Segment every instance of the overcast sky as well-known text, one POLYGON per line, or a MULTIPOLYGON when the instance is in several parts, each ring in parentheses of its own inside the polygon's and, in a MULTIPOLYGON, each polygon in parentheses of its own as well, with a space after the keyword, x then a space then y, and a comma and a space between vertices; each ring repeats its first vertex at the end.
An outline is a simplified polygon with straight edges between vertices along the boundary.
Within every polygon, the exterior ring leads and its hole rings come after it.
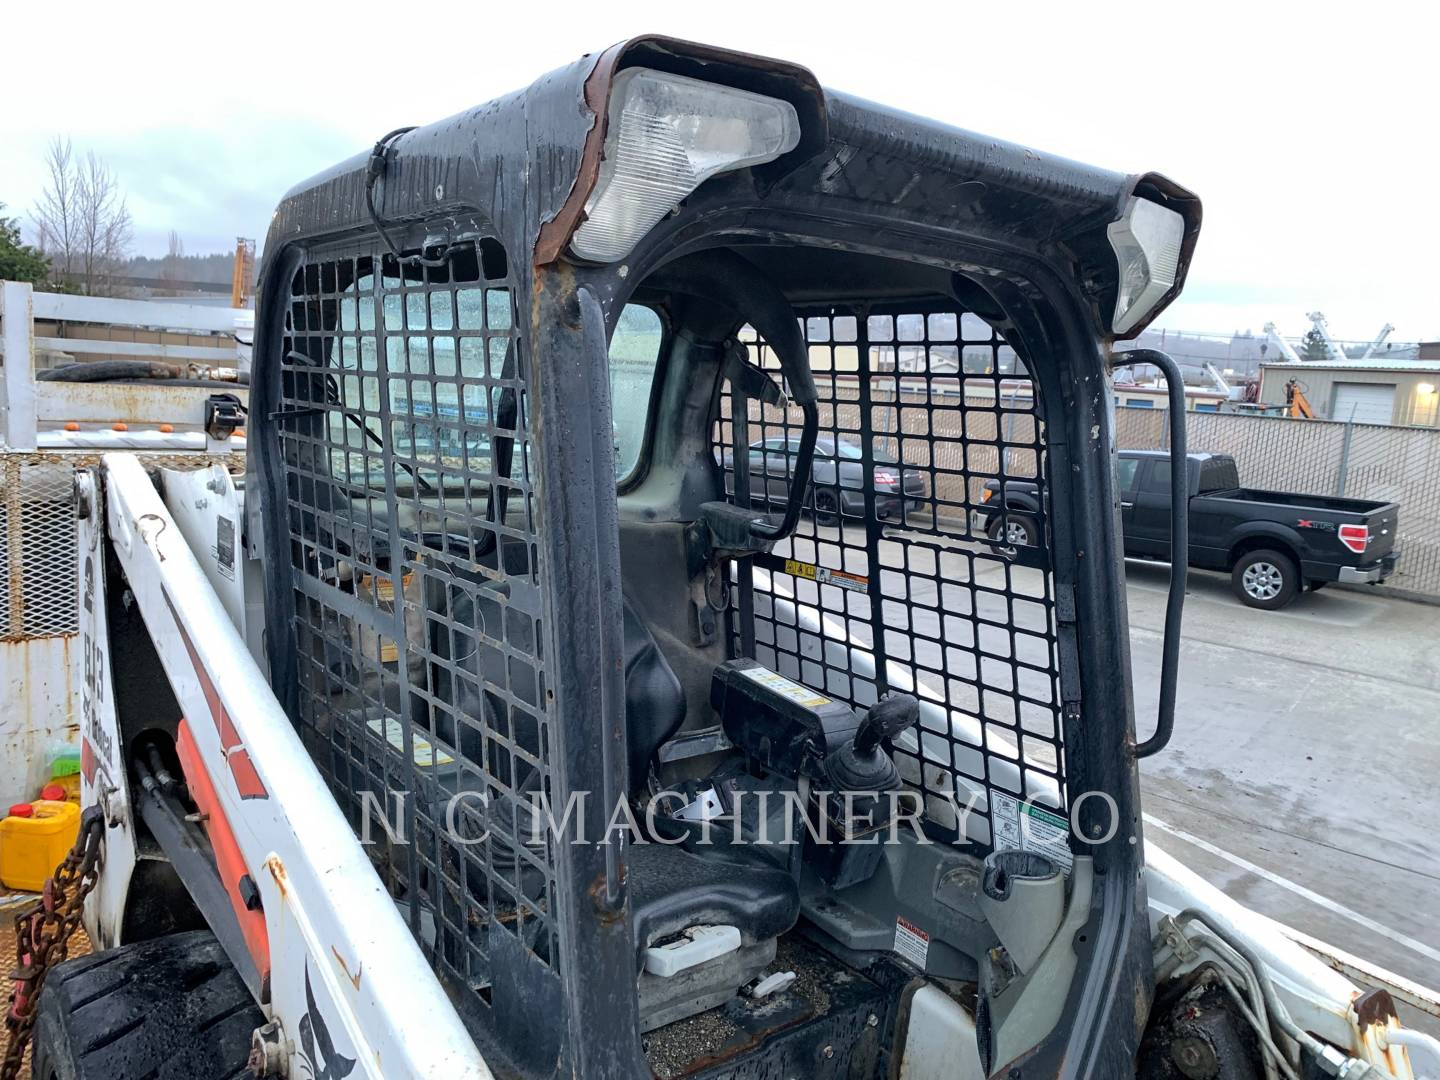
POLYGON ((290 185, 364 148, 393 127, 438 119, 518 87, 580 55, 636 33, 660 32, 776 56, 808 65, 826 85, 1052 153, 1123 171, 1161 170, 1202 195, 1206 219, 1185 294, 1161 319, 1165 327, 1226 333, 1275 321, 1290 336, 1307 330, 1306 311, 1324 310, 1337 337, 1367 340, 1388 320, 1398 341, 1440 337, 1440 140, 1439 5, 1432 3, 1116 3, 1082 0, 1053 4, 763 2, 566 4, 525 2, 248 3, 208 12, 206 4, 71 3, 13 0, 3 18, 7 105, 0 123, 0 201, 25 216, 43 189, 42 154, 56 133, 104 157, 122 180, 135 221, 137 253, 163 255, 169 229, 179 231, 190 254, 232 249, 237 234, 263 239, 271 209, 290 185))

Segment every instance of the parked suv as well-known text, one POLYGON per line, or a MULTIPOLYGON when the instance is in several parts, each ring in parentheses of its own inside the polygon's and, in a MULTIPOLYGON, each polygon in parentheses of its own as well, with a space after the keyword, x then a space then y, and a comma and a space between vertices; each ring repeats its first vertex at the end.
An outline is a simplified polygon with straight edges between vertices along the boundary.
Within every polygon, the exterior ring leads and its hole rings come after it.
MULTIPOLYGON (((1333 581, 1378 584, 1393 575, 1399 554, 1394 545, 1398 524, 1398 504, 1337 497, 1242 489, 1234 459, 1221 453, 1188 454, 1190 526, 1189 563, 1196 568, 1230 571, 1235 595, 1249 606, 1272 610, 1287 606, 1304 587, 1316 590, 1333 581)), ((1168 559, 1170 550, 1170 456, 1164 451, 1121 450, 1117 467, 1126 557, 1168 559)), ((974 513, 971 526, 1006 551, 1034 545, 1042 512, 1033 481, 1004 481, 990 480, 983 486, 984 507, 974 513)))
MULTIPOLYGON (((861 518, 865 517, 865 489, 862 445, 854 439, 821 435, 817 438, 811 477, 813 496, 806 500, 818 525, 835 525, 841 517, 861 518)), ((788 499, 793 468, 800 448, 799 433, 758 440, 749 446, 749 470, 752 499, 783 505, 788 499)), ((929 492, 923 472, 917 469, 902 469, 895 456, 877 450, 872 457, 876 516, 882 519, 899 516, 903 507, 914 510, 929 492)), ((723 456, 728 493, 733 493, 732 454, 727 450, 723 456)))

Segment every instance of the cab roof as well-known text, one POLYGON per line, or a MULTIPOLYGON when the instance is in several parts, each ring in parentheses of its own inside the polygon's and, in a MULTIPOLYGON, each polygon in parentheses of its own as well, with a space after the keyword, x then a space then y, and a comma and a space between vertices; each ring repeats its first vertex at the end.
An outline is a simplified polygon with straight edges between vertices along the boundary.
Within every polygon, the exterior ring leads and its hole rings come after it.
MULTIPOLYGON (((791 101, 802 123, 800 145, 776 161, 748 170, 748 185, 703 184, 687 204, 714 188, 762 209, 808 210, 901 228, 921 227, 955 234, 990 251, 1042 258, 1076 283, 1094 309, 1101 337, 1118 288, 1118 266, 1105 231, 1136 194, 1174 209, 1187 220, 1178 280, 1145 321, 1123 336, 1132 338, 1179 293, 1200 225, 1199 198, 1158 174, 1130 175, 1099 169, 824 89, 807 69, 790 63, 658 36, 644 36, 586 56, 514 93, 377 144, 382 173, 373 183, 374 210, 388 228, 425 227, 414 242, 423 244, 432 229, 456 235, 478 218, 504 243, 512 261, 541 266, 562 260, 599 171, 610 88, 618 72, 636 65, 729 85, 791 101)), ((285 247, 374 230, 365 192, 375 153, 365 151, 311 178, 289 191, 275 212, 265 246, 267 267, 285 247)), ((795 259, 826 260, 826 251, 795 259)))

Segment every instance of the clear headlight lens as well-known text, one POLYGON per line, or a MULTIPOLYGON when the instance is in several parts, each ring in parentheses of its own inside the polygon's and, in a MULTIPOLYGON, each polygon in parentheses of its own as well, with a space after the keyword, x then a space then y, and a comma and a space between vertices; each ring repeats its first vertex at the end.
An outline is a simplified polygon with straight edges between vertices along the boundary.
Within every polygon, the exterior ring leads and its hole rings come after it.
POLYGON ((624 258, 644 235, 705 180, 717 174, 768 162, 795 148, 801 135, 798 114, 788 102, 729 87, 641 68, 631 68, 616 77, 611 95, 604 157, 595 186, 585 206, 587 218, 574 234, 570 246, 579 257, 609 263, 624 258))
POLYGON ((1185 225, 1181 214, 1146 199, 1131 197, 1123 218, 1108 225, 1107 234, 1118 259, 1119 287, 1111 329, 1117 334, 1123 334, 1141 322, 1176 282, 1185 225))

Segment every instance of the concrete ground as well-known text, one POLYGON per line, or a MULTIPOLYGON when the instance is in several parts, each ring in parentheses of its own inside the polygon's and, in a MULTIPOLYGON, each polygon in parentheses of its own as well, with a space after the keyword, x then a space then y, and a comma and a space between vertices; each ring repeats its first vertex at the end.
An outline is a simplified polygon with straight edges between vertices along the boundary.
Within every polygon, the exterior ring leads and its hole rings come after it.
MULTIPOLYGON (((1303 596, 1282 612, 1264 612, 1242 606, 1230 592, 1228 577, 1192 571, 1186 607, 1175 735, 1167 750, 1141 764, 1147 843, 1159 845, 1241 902, 1281 922, 1422 985, 1440 987, 1440 608, 1387 597, 1383 588, 1360 592, 1329 589, 1303 596)), ((1132 561, 1127 566, 1133 669, 1140 735, 1151 731, 1158 687, 1167 567, 1132 561)), ((1408 1012, 1405 1021, 1439 1034, 1440 1022, 1408 1012)))

